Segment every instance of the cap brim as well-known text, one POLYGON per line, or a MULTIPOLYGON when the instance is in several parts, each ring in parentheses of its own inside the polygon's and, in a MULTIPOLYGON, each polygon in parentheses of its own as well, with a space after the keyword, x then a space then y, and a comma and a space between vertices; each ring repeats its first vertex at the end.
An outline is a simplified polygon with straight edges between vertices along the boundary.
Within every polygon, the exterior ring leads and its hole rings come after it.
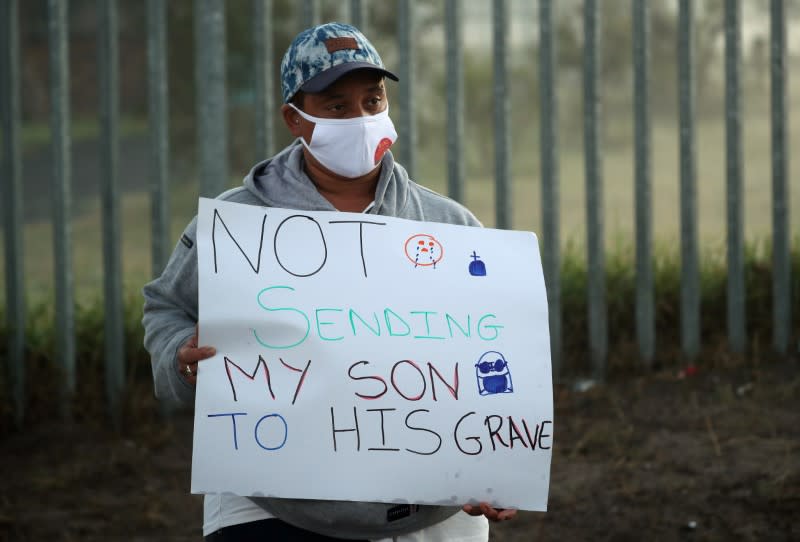
POLYGON ((303 92, 314 93, 321 92, 336 81, 345 74, 358 69, 370 69, 379 72, 385 76, 395 81, 399 81, 398 77, 394 74, 386 69, 380 68, 368 62, 349 62, 347 63, 339 64, 317 75, 303 84, 300 88, 303 92))

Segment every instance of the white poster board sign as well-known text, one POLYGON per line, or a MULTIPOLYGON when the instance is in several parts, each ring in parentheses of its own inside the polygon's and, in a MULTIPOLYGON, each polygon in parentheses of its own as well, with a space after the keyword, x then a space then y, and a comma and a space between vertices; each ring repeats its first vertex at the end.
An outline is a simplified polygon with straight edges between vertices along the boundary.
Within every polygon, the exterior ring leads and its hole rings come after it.
POLYGON ((232 492, 238 495, 451 505, 488 501, 498 507, 546 510, 554 429, 547 301, 537 240, 533 233, 422 222, 373 215, 337 212, 305 212, 200 199, 197 232, 199 279, 200 344, 216 346, 218 355, 200 363, 195 410, 192 493, 232 492))

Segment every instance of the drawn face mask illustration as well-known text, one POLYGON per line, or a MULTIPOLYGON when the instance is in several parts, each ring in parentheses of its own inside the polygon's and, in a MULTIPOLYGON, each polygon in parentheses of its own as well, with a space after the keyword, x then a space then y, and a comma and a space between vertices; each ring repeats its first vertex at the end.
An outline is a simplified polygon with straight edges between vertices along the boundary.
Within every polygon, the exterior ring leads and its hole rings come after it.
POLYGON ((311 116, 296 107, 292 103, 288 104, 297 111, 304 119, 315 124, 310 144, 301 138, 303 144, 318 162, 334 173, 347 178, 355 178, 363 176, 375 169, 385 153, 397 139, 397 134, 388 112, 388 107, 382 112, 375 115, 343 119, 329 119, 311 116))
POLYGON ((488 395, 502 393, 513 393, 513 388, 508 363, 502 353, 495 351, 490 351, 483 354, 475 365, 478 388, 480 395, 488 395))

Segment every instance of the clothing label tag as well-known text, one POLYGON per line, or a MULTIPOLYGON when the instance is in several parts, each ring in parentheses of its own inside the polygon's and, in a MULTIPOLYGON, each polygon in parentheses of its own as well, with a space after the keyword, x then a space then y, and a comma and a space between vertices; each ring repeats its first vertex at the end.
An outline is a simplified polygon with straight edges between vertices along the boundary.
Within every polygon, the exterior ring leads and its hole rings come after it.
POLYGON ((408 517, 413 513, 417 512, 419 508, 419 505, 413 505, 403 504, 405 505, 400 505, 387 509, 387 522, 391 522, 408 517))
POLYGON ((190 249, 192 248, 194 243, 193 242, 185 233, 180 239, 180 240, 186 247, 190 249))

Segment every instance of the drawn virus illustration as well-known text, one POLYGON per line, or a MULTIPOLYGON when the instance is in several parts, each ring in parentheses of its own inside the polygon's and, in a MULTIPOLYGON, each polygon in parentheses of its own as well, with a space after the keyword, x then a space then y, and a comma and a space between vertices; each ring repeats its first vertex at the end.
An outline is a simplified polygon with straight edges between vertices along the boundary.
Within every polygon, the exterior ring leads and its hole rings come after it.
POLYGON ((476 375, 478 388, 480 395, 488 395, 504 393, 513 393, 513 386, 510 371, 506 360, 502 353, 495 351, 488 351, 481 356, 475 365, 476 369, 476 375))
POLYGON ((414 267, 431 267, 435 269, 437 264, 441 261, 444 252, 442 246, 437 239, 430 235, 426 234, 418 234, 409 238, 405 244, 405 253, 407 257, 414 265, 414 267))
POLYGON ((485 264, 480 258, 474 250, 470 257, 474 260, 469 263, 469 271, 470 275, 475 276, 486 276, 487 273, 485 264))

